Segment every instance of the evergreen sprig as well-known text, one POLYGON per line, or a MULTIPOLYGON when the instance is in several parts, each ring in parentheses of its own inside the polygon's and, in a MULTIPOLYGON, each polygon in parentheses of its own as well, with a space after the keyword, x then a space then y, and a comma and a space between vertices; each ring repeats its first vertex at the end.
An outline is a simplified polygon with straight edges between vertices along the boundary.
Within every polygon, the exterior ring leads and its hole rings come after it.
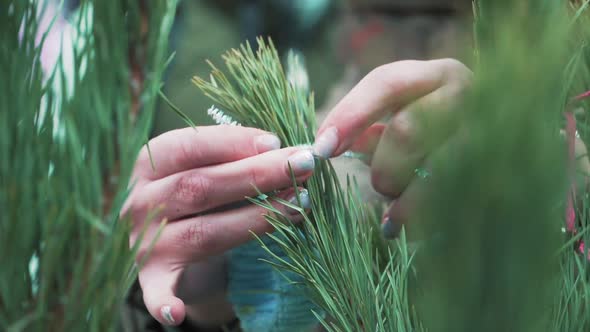
MULTIPOLYGON (((276 232, 268 235, 277 242, 291 259, 286 261, 269 250, 276 260, 269 262, 279 269, 289 270, 303 277, 311 297, 331 318, 326 320, 318 316, 328 331, 395 330, 402 331, 411 330, 418 325, 408 302, 407 286, 412 254, 407 248, 404 237, 397 243, 388 243, 382 238, 375 209, 363 203, 353 180, 349 181, 348 189, 342 188, 336 174, 329 161, 319 161, 313 176, 305 184, 312 201, 311 213, 307 215, 298 207, 283 200, 273 198, 262 201, 251 200, 274 213, 266 218, 276 228, 276 232), (305 220, 301 229, 291 224, 288 218, 271 205, 271 201, 276 201, 302 213, 305 220)), ((316 128, 315 111, 313 104, 313 96, 288 81, 278 55, 271 42, 259 38, 256 52, 247 44, 236 50, 231 50, 223 56, 229 76, 210 63, 212 71, 209 81, 196 77, 192 80, 198 87, 229 115, 243 125, 255 127, 276 133, 283 143, 288 146, 313 143, 316 128)))

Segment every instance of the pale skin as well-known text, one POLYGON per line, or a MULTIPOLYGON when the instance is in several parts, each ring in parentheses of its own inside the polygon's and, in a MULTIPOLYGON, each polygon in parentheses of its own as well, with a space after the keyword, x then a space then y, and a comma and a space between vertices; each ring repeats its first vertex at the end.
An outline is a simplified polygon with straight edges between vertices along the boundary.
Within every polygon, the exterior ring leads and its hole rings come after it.
MULTIPOLYGON (((132 178, 133 189, 122 213, 131 217, 134 223, 130 241, 134 245, 151 210, 159 211, 151 219, 137 258, 138 261, 145 255, 151 241, 156 236, 161 220, 168 220, 138 277, 144 294, 144 301, 151 315, 164 324, 175 325, 183 321, 187 312, 186 302, 196 308, 202 301, 201 296, 207 289, 193 289, 192 285, 211 284, 211 279, 220 278, 217 274, 222 268, 210 259, 252 239, 251 231, 259 235, 273 230, 263 218, 266 209, 252 205, 243 205, 232 208, 227 206, 256 195, 256 188, 264 192, 292 187, 289 165, 300 182, 310 176, 314 166, 314 160, 310 150, 301 148, 280 148, 280 142, 275 136, 258 129, 232 126, 212 126, 210 127, 188 128, 172 131, 150 140, 150 147, 155 167, 155 171, 151 166, 147 149, 142 150, 136 163, 132 178), (187 269, 202 281, 190 279, 190 288, 178 283, 187 269), (182 294, 177 294, 178 289, 188 289, 182 294)), ((227 318, 228 313, 209 316, 205 319, 213 323, 227 318)), ((290 200, 294 194, 294 189, 286 189, 279 194, 283 199, 290 200)), ((219 299, 219 293, 208 291, 205 297, 212 300, 219 299)), ((199 321, 199 310, 189 307, 189 312, 199 321)), ((294 215, 293 222, 301 214, 285 211, 294 215)), ((276 206, 280 209, 285 210, 284 206, 276 206)))
MULTIPOLYGON (((227 206, 255 195, 254 186, 263 191, 284 190, 281 194, 287 200, 293 196, 288 168, 293 167, 300 182, 312 175, 313 165, 312 153, 327 158, 336 157, 349 149, 368 154, 373 186, 379 192, 391 198, 393 202, 383 219, 401 226, 410 218, 426 182, 416 177, 415 169, 428 166, 429 157, 454 142, 455 133, 460 126, 460 118, 452 106, 470 86, 473 74, 464 64, 452 59, 427 61, 400 61, 378 67, 361 80, 331 111, 321 125, 313 148, 279 148, 279 142, 271 134, 252 128, 217 126, 179 129, 155 138, 149 143, 157 170, 152 169, 145 149, 140 153, 133 175, 134 186, 123 213, 131 216, 134 226, 130 243, 134 244, 149 210, 160 206, 160 211, 152 220, 143 243, 149 243, 163 218, 169 220, 139 276, 139 280, 144 293, 144 301, 151 315, 163 324, 176 326, 188 316, 192 320, 211 327, 232 319, 231 308, 224 298, 223 263, 218 257, 225 252, 252 239, 251 232, 262 234, 273 230, 264 219, 265 210, 251 205, 227 206), (392 116, 384 124, 379 121, 386 115, 392 116)), ((577 154, 586 153, 583 145, 576 144, 577 154)), ((291 213, 295 222, 301 219, 298 213, 291 213)), ((143 245, 138 258, 146 253, 143 245)))
POLYGON ((384 217, 384 221, 393 221, 397 231, 410 217, 411 210, 426 182, 416 179, 415 169, 428 165, 429 156, 445 145, 458 127, 459 119, 452 106, 471 84, 472 74, 468 68, 457 60, 449 59, 426 61, 401 61, 388 64, 376 68, 361 80, 332 110, 324 120, 318 132, 315 149, 317 153, 332 157, 337 156, 349 149, 366 154, 370 163, 372 186, 378 192, 394 200, 384 217), (378 122, 386 116, 390 118, 385 122, 378 122))

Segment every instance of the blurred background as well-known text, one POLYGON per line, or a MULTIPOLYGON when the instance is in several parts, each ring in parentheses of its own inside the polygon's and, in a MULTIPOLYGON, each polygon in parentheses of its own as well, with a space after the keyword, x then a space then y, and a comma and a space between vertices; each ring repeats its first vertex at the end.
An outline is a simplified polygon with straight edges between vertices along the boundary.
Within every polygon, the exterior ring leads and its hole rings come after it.
MULTIPOLYGON (((205 76, 210 72, 205 60, 221 65, 221 54, 248 39, 254 45, 256 36, 271 36, 282 56, 292 48, 304 59, 308 71, 310 88, 315 92, 316 106, 320 112, 328 110, 368 72, 379 65, 402 59, 428 59, 446 57, 455 57, 469 64, 471 55, 460 53, 471 48, 465 43, 471 43, 471 0, 216 0, 185 0, 180 2, 171 42, 171 49, 177 53, 166 77, 165 92, 173 103, 200 125, 212 123, 205 113, 212 103, 197 90, 190 80, 194 75, 205 76)), ((162 103, 154 123, 154 135, 186 125, 162 103)))

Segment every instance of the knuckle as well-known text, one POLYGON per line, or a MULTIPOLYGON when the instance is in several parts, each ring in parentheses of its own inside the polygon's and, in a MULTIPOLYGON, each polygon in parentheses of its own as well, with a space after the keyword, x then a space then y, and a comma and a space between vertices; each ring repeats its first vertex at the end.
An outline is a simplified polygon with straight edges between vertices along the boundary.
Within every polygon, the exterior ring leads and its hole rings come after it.
POLYGON ((399 148, 402 152, 409 153, 416 152, 419 148, 419 143, 416 136, 415 129, 409 114, 405 112, 401 112, 394 117, 391 121, 390 128, 388 134, 394 142, 397 148, 399 148))
POLYGON ((208 207, 210 195, 213 189, 212 182, 207 177, 196 173, 192 172, 180 177, 176 185, 176 189, 174 193, 175 199, 181 203, 194 207, 203 209, 208 207))
POLYGON ((449 76, 455 79, 460 87, 465 88, 468 86, 470 86, 473 78, 473 72, 464 64, 460 61, 456 59, 450 58, 442 59, 442 60, 449 76))
POLYGON ((175 155, 175 164, 183 164, 191 160, 200 160, 199 149, 195 149, 195 144, 191 144, 192 142, 183 141, 178 144, 178 149, 175 155))
POLYGON ((452 58, 444 58, 440 60, 449 68, 453 69, 466 68, 463 64, 463 63, 456 59, 452 58))
POLYGON ((390 67, 391 69, 392 64, 383 64, 371 70, 368 76, 381 77, 388 77, 390 72, 390 67))
POLYGON ((470 72, 470 70, 460 61, 456 59, 452 58, 445 58, 441 60, 445 66, 447 68, 454 71, 466 73, 464 72, 470 72))
POLYGON ((197 221, 187 226, 179 235, 178 242, 183 248, 188 247, 197 254, 206 254, 214 252, 216 249, 216 242, 213 237, 212 228, 207 222, 197 221))

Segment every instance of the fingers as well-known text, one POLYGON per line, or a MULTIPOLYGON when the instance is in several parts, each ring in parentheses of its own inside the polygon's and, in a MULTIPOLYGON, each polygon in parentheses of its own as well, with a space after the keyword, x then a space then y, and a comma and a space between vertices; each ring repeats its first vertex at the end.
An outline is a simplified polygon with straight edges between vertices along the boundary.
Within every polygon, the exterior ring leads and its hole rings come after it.
POLYGON ((258 191, 267 192, 292 186, 292 182, 289 164, 298 180, 302 180, 310 175, 314 167, 314 159, 310 149, 294 148, 287 148, 228 163, 201 168, 174 174, 146 185, 141 191, 134 193, 132 211, 134 219, 143 220, 140 215, 144 211, 149 211, 156 206, 163 206, 157 217, 172 220, 202 212, 231 203, 243 200, 247 197, 256 196, 258 191))
POLYGON ((184 302, 174 295, 175 289, 180 273, 180 269, 173 270, 169 265, 160 263, 156 260, 152 260, 143 267, 139 273, 139 280, 143 293, 144 304, 152 316, 164 325, 178 325, 184 320, 186 312, 184 302))
MULTIPOLYGON (((256 205, 249 205, 244 207, 228 211, 208 214, 168 224, 161 234, 155 246, 154 251, 170 258, 172 264, 184 266, 192 262, 199 261, 213 255, 217 255, 253 239, 251 232, 260 235, 273 231, 272 226, 264 219, 270 212, 266 209, 256 205)), ((276 202, 273 206, 295 223, 304 218, 300 213, 276 202)), ((300 207, 304 209, 310 208, 310 200, 306 190, 301 190, 299 194, 300 207)), ((279 195, 283 199, 289 201, 295 205, 298 205, 294 190, 289 190, 279 195)))
POLYGON ((409 181, 413 176, 412 171, 423 161, 426 151, 418 146, 418 136, 416 132, 416 124, 409 112, 401 112, 394 117, 390 123, 385 129, 374 154, 371 164, 371 178, 374 189, 381 194, 393 197, 397 197, 403 190, 409 181))
POLYGON ((135 175, 149 179, 158 179, 179 172, 195 168, 238 160, 280 148, 280 141, 276 136, 258 129, 236 126, 221 125, 197 127, 197 131, 193 128, 187 128, 170 131, 150 140, 149 147, 155 170, 151 166, 150 156, 146 147, 141 151, 136 164, 135 175))
MULTIPOLYGON (((271 225, 266 221, 264 216, 270 213, 267 209, 256 205, 251 205, 234 210, 209 214, 169 224, 163 229, 151 252, 148 260, 139 273, 139 281, 142 287, 145 305, 152 316, 164 325, 178 325, 183 321, 186 314, 185 303, 175 295, 185 268, 196 262, 203 262, 214 255, 218 255, 228 250, 253 239, 251 232, 259 235, 272 231, 271 225)), ((297 195, 293 189, 284 191, 279 197, 295 205, 299 205, 303 209, 309 209, 311 205, 307 190, 300 188, 297 195)), ((279 203, 273 203, 275 209, 294 222, 304 219, 299 210, 293 210, 279 203)), ((138 258, 144 257, 152 242, 146 238, 140 247, 138 258)), ((219 263, 208 267, 206 271, 201 269, 198 273, 214 274, 223 269, 219 263)), ((189 299, 195 300, 195 292, 188 292, 185 296, 189 299)), ((196 297, 209 293, 201 289, 197 292, 196 297)), ((214 283, 209 284, 218 287, 222 287, 214 283)), ((186 287, 178 290, 185 291, 186 287)))
POLYGON ((436 170, 432 170, 433 161, 444 156, 445 160, 452 160, 460 152, 463 145, 467 138, 465 132, 458 132, 450 138, 435 151, 428 156, 419 164, 419 168, 423 170, 425 174, 414 174, 408 184, 401 193, 392 202, 383 216, 382 221, 382 227, 383 233, 386 238, 393 238, 398 236, 403 225, 407 231, 413 227, 413 222, 419 222, 420 214, 426 208, 425 204, 433 188, 434 183, 430 178, 436 175, 436 170))
POLYGON ((416 169, 421 165, 425 157, 435 148, 443 144, 451 133, 458 127, 460 112, 455 108, 451 106, 462 90, 446 86, 422 98, 411 106, 394 115, 385 128, 374 152, 371 162, 371 175, 374 188, 383 195, 397 197, 414 177, 416 169))
POLYGON ((327 117, 320 128, 314 147, 316 154, 326 157, 339 155, 350 147, 362 133, 374 123, 390 112, 395 113, 407 106, 415 100, 446 86, 449 89, 466 86, 471 77, 471 72, 462 64, 456 60, 444 59, 443 60, 421 61, 401 61, 382 66, 374 70, 369 74, 346 96, 337 105, 327 117))

